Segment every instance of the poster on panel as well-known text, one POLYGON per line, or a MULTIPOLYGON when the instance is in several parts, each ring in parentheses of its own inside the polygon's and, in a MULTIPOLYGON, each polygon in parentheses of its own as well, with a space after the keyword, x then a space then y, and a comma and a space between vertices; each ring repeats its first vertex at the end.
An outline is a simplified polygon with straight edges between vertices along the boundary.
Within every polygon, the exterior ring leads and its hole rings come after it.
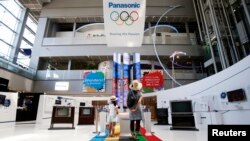
POLYGON ((142 79, 141 79, 143 86, 143 91, 144 93, 148 93, 162 90, 164 89, 164 78, 163 71, 161 70, 142 70, 141 75, 142 73, 142 79))
POLYGON ((92 93, 105 92, 105 73, 103 71, 91 70, 85 70, 87 71, 83 71, 83 79, 82 88, 82 92, 88 92, 92 93))
POLYGON ((107 46, 112 47, 139 47, 141 46, 144 34, 145 15, 146 1, 147 0, 103 0, 104 20, 105 33, 106 35, 107 46))

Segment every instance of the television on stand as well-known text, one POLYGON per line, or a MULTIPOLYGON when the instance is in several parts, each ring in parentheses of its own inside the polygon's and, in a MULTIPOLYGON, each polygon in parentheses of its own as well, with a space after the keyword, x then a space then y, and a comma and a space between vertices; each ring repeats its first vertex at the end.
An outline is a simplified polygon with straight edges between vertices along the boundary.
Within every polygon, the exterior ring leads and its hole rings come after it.
POLYGON ((49 130, 56 129, 75 129, 74 125, 74 121, 75 107, 67 106, 53 106, 52 116, 51 120, 51 124, 49 130), (54 124, 72 124, 72 126, 70 127, 54 127, 54 124))
POLYGON ((95 116, 95 112, 94 107, 81 107, 80 105, 79 110, 78 125, 93 125, 94 123, 95 116))

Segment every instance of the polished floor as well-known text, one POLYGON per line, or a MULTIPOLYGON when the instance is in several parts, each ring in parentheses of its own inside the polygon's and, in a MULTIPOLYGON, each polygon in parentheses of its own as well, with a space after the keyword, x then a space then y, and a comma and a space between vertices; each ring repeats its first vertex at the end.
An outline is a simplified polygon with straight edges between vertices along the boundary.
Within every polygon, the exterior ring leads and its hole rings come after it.
MULTIPOLYGON (((92 132, 96 132, 96 127, 93 125, 86 125, 76 126, 76 129, 72 130, 48 130, 49 126, 47 125, 25 124, 18 124, 13 127, 1 127, 0 130, 0 141, 88 141, 92 139, 96 134, 92 132)), ((207 129, 205 128, 200 128, 199 131, 174 130, 170 130, 171 125, 154 125, 154 123, 152 123, 152 132, 158 137, 164 141, 207 141, 207 129)))

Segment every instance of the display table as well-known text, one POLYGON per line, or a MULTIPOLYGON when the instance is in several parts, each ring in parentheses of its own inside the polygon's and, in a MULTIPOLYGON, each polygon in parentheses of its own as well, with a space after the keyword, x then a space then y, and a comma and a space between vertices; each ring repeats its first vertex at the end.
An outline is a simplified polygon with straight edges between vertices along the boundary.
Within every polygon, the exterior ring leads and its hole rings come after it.
POLYGON ((130 136, 130 126, 129 113, 125 112, 127 113, 119 113, 118 115, 120 123, 120 136, 130 136))

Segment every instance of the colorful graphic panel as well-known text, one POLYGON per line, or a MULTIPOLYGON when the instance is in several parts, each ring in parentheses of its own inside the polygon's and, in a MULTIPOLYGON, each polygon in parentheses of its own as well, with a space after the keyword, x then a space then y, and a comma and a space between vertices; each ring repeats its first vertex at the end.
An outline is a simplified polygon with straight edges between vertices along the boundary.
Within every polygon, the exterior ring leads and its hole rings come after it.
POLYGON ((83 84, 82 91, 85 92, 89 92, 93 93, 100 92, 105 92, 105 73, 102 71, 98 71, 88 70, 83 72, 83 84))

